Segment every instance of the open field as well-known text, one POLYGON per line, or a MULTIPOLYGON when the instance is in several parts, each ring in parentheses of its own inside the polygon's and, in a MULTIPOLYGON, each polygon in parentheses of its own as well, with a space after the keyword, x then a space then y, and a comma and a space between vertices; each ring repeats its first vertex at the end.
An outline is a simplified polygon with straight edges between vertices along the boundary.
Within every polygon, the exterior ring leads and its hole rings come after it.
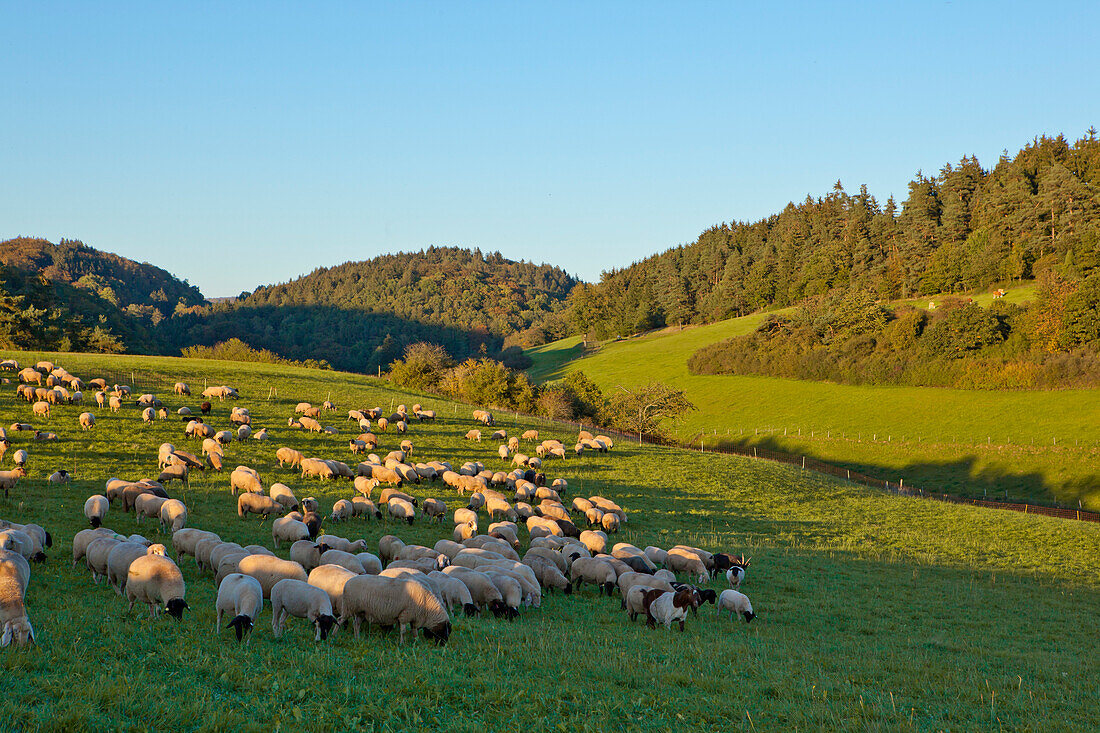
MULTIPOLYGON (((517 621, 457 618, 448 646, 439 648, 422 639, 399 648, 395 634, 371 630, 358 643, 344 631, 318 645, 302 620, 291 619, 282 641, 271 637, 269 606, 259 618, 250 644, 240 647, 229 632, 213 636, 213 581, 186 558, 182 562, 191 609, 180 624, 165 616, 154 622, 143 607, 127 615, 125 601, 69 563, 71 536, 86 525, 81 504, 112 475, 135 479, 156 473, 156 446, 165 440, 197 453, 200 441, 184 438, 178 418, 144 427, 132 401, 117 416, 97 409, 98 427, 82 436, 75 406, 58 407, 46 427, 62 436, 57 444, 33 444, 18 432, 12 440, 31 451, 31 475, 0 506, 0 518, 43 524, 55 537, 48 562, 33 567, 27 606, 39 638, 36 648, 0 651, 5 694, 0 700, 0 718, 13 728, 233 730, 411 729, 488 730, 559 727, 563 729, 786 730, 1096 729, 1100 724, 1100 645, 1094 632, 1100 608, 1100 526, 888 496, 775 464, 667 448, 616 445, 614 450, 549 465, 548 475, 568 478, 571 496, 601 494, 618 501, 632 517, 615 540, 669 546, 681 542, 753 556, 745 589, 760 617, 749 625, 714 619, 714 606, 704 606, 682 634, 629 623, 618 602, 585 589, 572 596, 546 595, 541 609, 526 609, 517 621), (71 485, 47 485, 42 476, 64 466, 78 475, 71 485)), ((137 386, 184 381, 238 386, 256 427, 269 426, 272 441, 230 444, 226 463, 257 467, 267 484, 280 480, 329 509, 335 499, 353 494, 348 484, 305 481, 273 460, 279 445, 349 462, 347 408, 421 402, 440 411, 439 423, 410 426, 417 459, 478 460, 497 468, 496 444, 465 442, 470 410, 437 398, 394 392, 377 380, 354 375, 269 366, 171 359, 72 355, 57 360, 78 376, 135 373, 137 386), (319 403, 328 396, 342 409, 328 420, 342 435, 311 435, 285 427, 299 399, 319 403)), ((168 490, 191 507, 191 524, 238 542, 271 545, 270 523, 238 520, 226 473, 210 473, 168 490)), ((354 520, 327 531, 375 543, 383 533, 430 545, 451 531, 419 520, 412 526, 354 520)), ((104 523, 117 531, 162 539, 148 521, 139 525, 116 504, 104 523)), ((8 387, 0 395, 3 423, 34 420, 8 387)), ((466 502, 440 483, 412 487, 411 494, 443 498, 453 510, 466 502)), ((215 404, 210 424, 227 428, 228 402, 215 404)), ((156 390, 171 408, 200 401, 173 397, 156 390)), ((392 449, 401 438, 390 433, 379 448, 392 449)), ((543 423, 543 435, 569 436, 543 423)))
POLYGON ((759 446, 815 458, 894 481, 951 493, 1012 497, 1100 509, 1100 433, 1100 403, 1096 390, 996 391, 884 386, 856 386, 752 376, 696 376, 687 371, 686 360, 698 347, 751 331, 762 318, 761 314, 677 331, 671 328, 637 338, 608 342, 579 359, 575 336, 529 351, 536 363, 531 372, 545 380, 558 379, 573 370, 582 370, 606 392, 656 379, 681 388, 698 408, 672 429, 677 437, 707 446, 727 444, 759 446))

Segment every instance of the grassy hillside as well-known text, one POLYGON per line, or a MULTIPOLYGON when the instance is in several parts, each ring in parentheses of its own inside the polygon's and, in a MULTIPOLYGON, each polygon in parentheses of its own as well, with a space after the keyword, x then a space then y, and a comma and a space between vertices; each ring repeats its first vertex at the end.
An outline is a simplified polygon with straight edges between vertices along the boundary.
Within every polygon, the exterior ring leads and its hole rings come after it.
MULTIPOLYGON (((930 388, 854 386, 750 376, 699 376, 690 374, 685 361, 698 347, 753 330, 762 316, 758 314, 685 330, 667 329, 636 338, 606 343, 579 359, 576 338, 555 342, 529 352, 536 363, 532 373, 544 380, 556 379, 573 370, 582 370, 605 391, 657 379, 682 388, 699 409, 673 428, 678 437, 711 446, 724 444, 757 445, 814 457, 892 480, 903 478, 907 484, 958 493, 1031 499, 1100 508, 1100 471, 1096 467, 1100 446, 1094 425, 1100 424, 1100 404, 1094 390, 996 392, 930 388)), ((1027 297, 1027 286, 1016 297, 1027 297)))
MULTIPOLYGON (((76 426, 77 406, 58 408, 46 426, 62 437, 57 444, 31 443, 19 432, 14 442, 31 450, 31 477, 0 503, 0 518, 45 524, 56 540, 47 563, 34 566, 27 607, 38 632, 38 647, 0 652, 5 689, 0 716, 15 728, 156 727, 184 730, 395 729, 511 730, 546 717, 572 729, 814 730, 1020 728, 1088 729, 1097 727, 1100 647, 1092 630, 1100 605, 1100 526, 887 496, 776 465, 674 449, 617 445, 614 451, 553 464, 549 475, 568 478, 572 494, 610 496, 631 514, 617 540, 666 546, 682 542, 748 553, 754 559, 745 587, 760 618, 749 625, 716 620, 713 606, 705 606, 683 634, 631 625, 614 600, 583 590, 572 596, 552 595, 512 623, 488 618, 457 618, 450 643, 439 649, 423 640, 398 647, 395 635, 374 629, 358 641, 343 632, 318 645, 301 620, 291 619, 282 641, 271 637, 269 607, 261 616, 248 646, 213 632, 213 581, 182 560, 191 610, 180 625, 166 616, 153 622, 144 608, 127 615, 124 601, 67 560, 73 534, 86 525, 81 504, 111 476, 135 478, 156 473, 156 446, 164 440, 197 452, 177 418, 145 427, 132 403, 116 416, 102 410, 96 431, 83 435, 76 426), (79 477, 72 485, 47 485, 41 477, 63 466, 79 477)), ((345 430, 339 416, 349 407, 421 401, 441 412, 438 424, 411 426, 417 458, 475 459, 500 467, 494 444, 464 442, 460 436, 472 425, 467 407, 392 390, 372 378, 284 367, 154 358, 73 356, 58 359, 75 374, 130 376, 138 388, 161 392, 176 379, 237 385, 257 427, 269 426, 272 441, 229 445, 228 463, 257 467, 267 483, 282 481, 330 509, 334 500, 352 494, 348 485, 305 482, 273 460, 279 445, 350 461, 345 435, 309 435, 284 427, 296 401, 333 399, 343 411, 323 421, 345 430)), ((218 532, 225 540, 271 545, 269 524, 237 519, 226 475, 210 473, 169 492, 189 503, 192 525, 218 532)), ((384 532, 429 545, 451 530, 419 521, 412 527, 355 520, 327 531, 375 542, 384 532)), ((105 523, 119 532, 157 532, 114 506, 105 523)), ((0 399, 3 421, 31 420, 29 408, 5 389, 0 399)), ((441 485, 423 485, 411 493, 438 496, 454 509, 466 502, 441 485)), ((210 423, 227 428, 229 403, 217 403, 210 423)), ((563 431, 542 423, 543 434, 565 438, 563 431)), ((198 401, 164 397, 172 408, 198 401)), ((400 439, 391 433, 381 446, 389 450, 400 439)))

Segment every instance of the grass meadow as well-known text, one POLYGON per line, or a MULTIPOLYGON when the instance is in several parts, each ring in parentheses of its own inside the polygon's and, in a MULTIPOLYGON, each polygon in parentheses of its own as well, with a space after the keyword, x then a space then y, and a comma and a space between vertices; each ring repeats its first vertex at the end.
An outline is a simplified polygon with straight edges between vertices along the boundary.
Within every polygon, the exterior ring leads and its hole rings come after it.
MULTIPOLYGON (((359 641, 342 632, 318 644, 303 620, 291 619, 282 640, 272 638, 268 605, 245 646, 226 631, 213 635, 215 584, 186 557, 181 563, 191 608, 181 623, 134 608, 71 562, 71 538, 86 525, 81 505, 111 477, 156 476, 156 448, 164 440, 197 453, 201 441, 185 438, 178 418, 145 426, 132 401, 117 416, 96 408, 97 428, 83 435, 76 424, 80 406, 59 407, 46 425, 62 438, 55 444, 35 444, 18 432, 11 439, 31 452, 30 474, 0 506, 0 518, 45 525, 55 540, 46 563, 34 566, 26 603, 39 640, 36 647, 0 650, 0 727, 13 729, 226 730, 715 730, 1086 730, 1100 728, 1100 643, 1095 632, 1100 609, 1100 526, 891 496, 785 466, 681 449, 629 445, 549 465, 548 476, 568 478, 571 496, 601 494, 616 500, 631 516, 616 540, 664 546, 685 543, 753 556, 744 587, 760 617, 751 624, 716 619, 714 606, 704 606, 683 633, 631 624, 618 603, 587 588, 571 596, 550 595, 515 621, 460 617, 445 648, 420 640, 399 647, 396 634, 372 629, 359 641), (50 486, 43 478, 58 467, 76 471, 74 483, 50 486)), ((420 402, 440 412, 439 423, 410 425, 415 459, 477 460, 501 468, 495 443, 469 443, 460 437, 472 426, 468 408, 434 397, 394 391, 381 381, 362 376, 265 365, 161 358, 60 355, 55 360, 80 377, 133 374, 137 391, 155 391, 171 409, 200 402, 166 393, 178 378, 200 391, 204 380, 238 387, 256 428, 269 427, 271 441, 230 444, 226 463, 257 467, 266 485, 281 480, 302 496, 316 495, 325 509, 353 492, 348 483, 305 482, 273 459, 280 445, 349 462, 347 408, 420 402), (341 435, 311 435, 285 427, 297 401, 321 402, 330 397, 341 411, 321 422, 339 427, 341 435)), ((190 526, 216 531, 226 540, 271 546, 270 523, 238 520, 227 474, 210 472, 168 492, 190 506, 190 526)), ((375 543, 385 533, 428 545, 450 534, 451 523, 403 525, 357 520, 326 531, 375 543)), ((104 524, 118 531, 168 540, 115 505, 104 524)), ((2 422, 36 422, 8 385, 0 395, 2 422)), ((505 429, 539 426, 544 436, 571 437, 560 427, 499 414, 505 429)), ((453 509, 466 503, 445 486, 424 484, 409 493, 443 499, 453 509)), ((209 423, 228 428, 229 401, 215 404, 209 423)), ((379 449, 390 450, 402 439, 390 432, 379 449)), ((38 355, 4 354, 31 363, 38 355)))
MULTIPOLYGON (((706 447, 721 445, 757 446, 812 457, 889 480, 941 492, 1051 502, 1100 510, 1100 433, 1100 401, 1095 390, 997 391, 885 386, 857 386, 753 376, 700 376, 689 373, 686 360, 697 348, 754 330, 764 315, 755 315, 682 330, 666 329, 635 338, 608 342, 584 352, 579 337, 571 337, 528 351, 534 362, 529 372, 536 381, 552 381, 581 369, 607 393, 656 379, 682 388, 698 409, 669 428, 679 439, 706 447)), ((1006 295, 1024 300, 1034 289, 1028 285, 1006 295)))

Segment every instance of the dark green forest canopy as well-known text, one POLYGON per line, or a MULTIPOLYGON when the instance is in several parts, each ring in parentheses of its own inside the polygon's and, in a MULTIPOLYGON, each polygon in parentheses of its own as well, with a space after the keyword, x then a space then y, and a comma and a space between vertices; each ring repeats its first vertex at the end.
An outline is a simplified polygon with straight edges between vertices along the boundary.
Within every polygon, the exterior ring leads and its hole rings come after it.
POLYGON ((783 211, 753 223, 723 223, 705 230, 696 241, 604 274, 599 284, 577 288, 570 309, 572 330, 602 338, 682 323, 707 323, 768 308, 788 306, 836 290, 861 289, 883 300, 984 289, 997 283, 1036 277, 1061 265, 1068 275, 1086 276, 1100 265, 1100 142, 1093 128, 1071 145, 1063 136, 1037 138, 1012 157, 1006 151, 990 170, 971 155, 929 177, 918 171, 901 206, 892 198, 881 204, 863 186, 853 195, 838 182, 828 195, 786 205, 783 211))
POLYGON ((294 359, 325 359, 337 368, 368 372, 387 367, 410 344, 426 340, 444 346, 456 359, 485 354, 500 356, 504 347, 540 344, 567 334, 566 298, 578 281, 560 268, 508 260, 499 254, 448 247, 431 247, 421 252, 393 254, 316 270, 288 283, 259 287, 252 293, 243 293, 237 302, 214 304, 196 313, 182 315, 163 327, 177 343, 210 345, 231 337, 294 359))

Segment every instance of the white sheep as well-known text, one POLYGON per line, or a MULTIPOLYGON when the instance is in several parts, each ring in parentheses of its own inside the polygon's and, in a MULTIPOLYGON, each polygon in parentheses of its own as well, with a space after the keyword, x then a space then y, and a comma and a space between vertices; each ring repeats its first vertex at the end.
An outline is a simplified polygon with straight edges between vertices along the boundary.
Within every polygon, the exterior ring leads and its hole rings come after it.
POLYGON ((398 625, 400 629, 400 642, 404 641, 406 630, 411 627, 414 632, 422 627, 426 635, 438 644, 445 644, 450 635, 451 625, 449 617, 439 598, 430 590, 419 582, 371 575, 360 575, 348 580, 344 588, 341 622, 352 618, 356 639, 363 621, 383 625, 398 625))
POLYGON ((84 514, 93 528, 97 528, 101 526, 103 521, 109 510, 110 504, 106 497, 101 495, 93 495, 86 500, 84 507, 84 514))
POLYGON ((737 615, 743 617, 746 623, 751 622, 755 617, 750 600, 747 596, 736 590, 728 589, 722 591, 719 595, 717 602, 717 617, 721 618, 723 612, 728 610, 731 620, 737 615))
POLYGON ((334 615, 331 597, 325 590, 296 579, 284 579, 275 584, 271 591, 272 615, 272 625, 274 637, 281 638, 286 618, 290 616, 308 619, 315 627, 315 641, 324 641, 337 622, 334 615))
POLYGON ((216 600, 216 615, 215 633, 220 634, 223 613, 233 616, 226 627, 235 629, 238 642, 247 634, 252 630, 255 620, 261 611, 263 604, 263 591, 258 581, 251 577, 237 572, 225 576, 219 585, 216 600))
POLYGON ((147 554, 136 559, 129 567, 125 591, 129 604, 128 612, 132 611, 135 601, 142 601, 149 605, 151 615, 156 618, 160 605, 179 622, 185 609, 189 608, 185 600, 185 584, 181 571, 173 561, 166 557, 154 554, 147 554))

